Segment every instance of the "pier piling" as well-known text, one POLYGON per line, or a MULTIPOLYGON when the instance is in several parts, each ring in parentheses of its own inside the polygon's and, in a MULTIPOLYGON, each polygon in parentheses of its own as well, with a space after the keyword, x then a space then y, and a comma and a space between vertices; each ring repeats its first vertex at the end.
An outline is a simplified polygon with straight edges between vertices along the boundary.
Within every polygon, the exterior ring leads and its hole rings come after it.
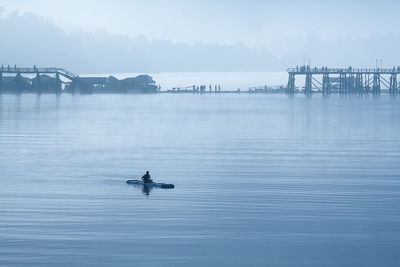
POLYGON ((285 91, 286 91, 287 94, 294 94, 295 90, 295 74, 290 72, 289 73, 289 77, 287 86, 285 91))
POLYGON ((37 71, 36 78, 36 79, 35 83, 36 81, 35 87, 36 87, 35 89, 37 93, 37 94, 41 94, 41 80, 40 75, 37 71))
POLYGON ((56 80, 55 93, 57 94, 61 94, 62 90, 62 83, 60 79, 59 73, 56 73, 56 80))
POLYGON ((378 73, 374 73, 373 81, 373 85, 372 89, 374 94, 379 94, 381 90, 381 85, 380 74, 378 73))
POLYGON ((398 89, 397 76, 395 73, 392 73, 390 79, 390 87, 389 92, 392 94, 396 94, 398 93, 398 89))

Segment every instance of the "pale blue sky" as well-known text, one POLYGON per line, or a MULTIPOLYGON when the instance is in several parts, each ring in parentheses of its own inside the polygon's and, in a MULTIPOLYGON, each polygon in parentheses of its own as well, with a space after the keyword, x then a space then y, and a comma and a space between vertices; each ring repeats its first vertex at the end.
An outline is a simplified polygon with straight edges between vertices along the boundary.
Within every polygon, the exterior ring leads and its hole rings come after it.
POLYGON ((398 17, 400 13, 400 1, 389 0, 373 1, 362 1, 358 0, 350 1, 339 0, 335 1, 314 1, 310 0, 296 1, 224 0, 215 1, 173 0, 166 1, 156 0, 112 0, 61 1, 41 0, 32 1, 26 0, 0 0, 0 4, 4 9, 4 15, 18 10, 22 12, 31 12, 48 18, 65 30, 72 31, 77 29, 91 32, 102 31, 112 34, 121 34, 133 37, 143 34, 152 39, 167 39, 176 42, 184 42, 189 43, 200 42, 227 44, 242 42, 250 46, 269 46, 275 42, 286 42, 290 39, 294 39, 300 42, 310 35, 319 39, 334 40, 345 38, 368 38, 377 34, 400 33, 398 17))

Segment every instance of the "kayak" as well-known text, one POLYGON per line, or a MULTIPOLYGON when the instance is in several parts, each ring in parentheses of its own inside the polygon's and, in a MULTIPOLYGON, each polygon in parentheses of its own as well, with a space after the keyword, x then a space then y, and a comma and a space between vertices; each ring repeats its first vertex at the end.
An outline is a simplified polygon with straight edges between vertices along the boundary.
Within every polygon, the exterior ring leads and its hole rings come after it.
POLYGON ((150 183, 146 183, 140 180, 129 180, 125 183, 137 185, 142 185, 152 187, 169 188, 174 188, 174 186, 173 184, 157 183, 152 182, 150 183))

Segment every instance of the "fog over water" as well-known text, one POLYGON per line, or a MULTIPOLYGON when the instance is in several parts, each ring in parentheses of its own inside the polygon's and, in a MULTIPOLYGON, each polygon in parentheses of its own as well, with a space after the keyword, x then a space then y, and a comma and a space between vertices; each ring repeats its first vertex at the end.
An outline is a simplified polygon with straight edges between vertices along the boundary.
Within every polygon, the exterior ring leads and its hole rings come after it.
POLYGON ((50 0, 26 1, 16 1, 0 0, 0 30, 2 37, 0 48, 1 64, 22 66, 63 67, 78 74, 93 73, 154 72, 192 72, 282 71, 309 61, 315 66, 345 67, 375 67, 377 59, 383 61, 383 67, 399 66, 400 59, 397 46, 400 41, 400 33, 397 16, 400 5, 398 1, 391 0, 379 1, 336 1, 332 2, 309 0, 300 2, 292 0, 280 1, 234 1, 230 0, 214 1, 186 1, 181 0, 165 1, 158 0, 140 1, 119 0, 115 1, 60 1, 56 4, 50 0))

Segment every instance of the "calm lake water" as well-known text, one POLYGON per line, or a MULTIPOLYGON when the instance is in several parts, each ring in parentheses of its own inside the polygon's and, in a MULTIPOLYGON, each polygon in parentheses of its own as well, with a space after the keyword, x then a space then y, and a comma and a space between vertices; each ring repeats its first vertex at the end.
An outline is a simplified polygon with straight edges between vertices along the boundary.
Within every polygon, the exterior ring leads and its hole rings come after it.
POLYGON ((377 99, 371 96, 362 98, 331 96, 328 100, 316 95, 309 99, 299 96, 292 98, 282 95, 161 95, 60 95, 41 95, 0 95, 0 266, 31 266, 400 266, 400 100, 384 95, 377 99), (175 190, 154 189, 149 192, 140 187, 128 185, 124 181, 141 177, 149 169, 154 180, 176 184, 175 190))

